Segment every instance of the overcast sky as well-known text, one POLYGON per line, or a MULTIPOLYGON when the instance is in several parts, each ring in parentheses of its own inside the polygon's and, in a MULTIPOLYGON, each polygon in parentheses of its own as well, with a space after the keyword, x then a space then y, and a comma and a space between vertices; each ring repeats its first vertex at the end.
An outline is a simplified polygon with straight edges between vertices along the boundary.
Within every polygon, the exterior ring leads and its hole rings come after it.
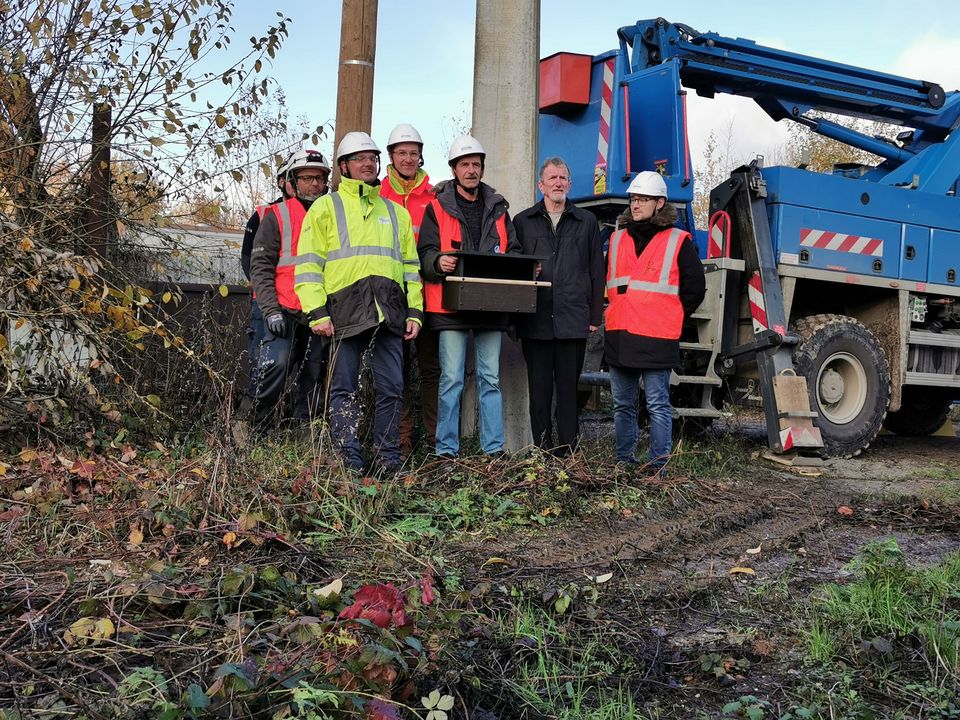
MULTIPOLYGON (((660 15, 692 27, 839 62, 937 82, 947 90, 960 88, 960 4, 957 0, 872 1, 816 0, 793 4, 691 0, 682 4, 610 0, 601 3, 541 0, 541 58, 562 50, 596 55, 617 47, 617 28, 660 15)), ((435 180, 448 176, 444 157, 458 122, 470 123, 475 0, 380 0, 372 129, 374 139, 383 147, 390 129, 399 122, 412 122, 424 136, 426 168, 435 180)), ((239 0, 233 23, 239 41, 259 32, 281 12, 291 18, 290 35, 270 71, 285 90, 292 116, 306 115, 311 124, 332 123, 335 116, 341 3, 337 0, 278 0, 268 3, 239 0)), ((715 100, 691 99, 689 131, 694 162, 701 156, 703 142, 712 128, 724 137, 733 122, 732 156, 741 161, 760 153, 771 156, 787 134, 781 124, 775 124, 749 100, 719 96, 715 100)), ((332 153, 332 134, 320 149, 332 153)))

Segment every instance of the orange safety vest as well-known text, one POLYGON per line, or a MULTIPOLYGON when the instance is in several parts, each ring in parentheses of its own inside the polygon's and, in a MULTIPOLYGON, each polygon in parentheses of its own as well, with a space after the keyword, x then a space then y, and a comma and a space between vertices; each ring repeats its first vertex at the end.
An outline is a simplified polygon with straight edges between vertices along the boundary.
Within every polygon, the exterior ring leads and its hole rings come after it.
POLYGON ((280 250, 275 273, 275 288, 279 304, 285 308, 297 311, 301 310, 301 303, 294 290, 294 277, 296 265, 298 264, 297 249, 302 226, 306 211, 298 199, 292 198, 266 207, 266 212, 272 212, 276 217, 281 237, 280 250))
POLYGON ((423 181, 406 195, 400 195, 393 187, 388 176, 381 182, 380 197, 386 200, 391 200, 408 210, 411 217, 412 227, 415 238, 419 239, 419 232, 425 210, 435 197, 430 191, 433 186, 429 183, 429 177, 425 177, 423 181))
POLYGON ((649 242, 638 258, 635 243, 626 230, 617 230, 611 239, 608 257, 607 291, 609 300, 605 320, 606 330, 622 330, 638 336, 676 340, 681 336, 684 312, 679 296, 679 270, 677 260, 682 243, 690 234, 674 227, 658 232, 649 242))
MULTIPOLYGON (((443 209, 438 199, 434 198, 431 202, 438 225, 441 252, 450 252, 461 249, 462 240, 461 231, 462 224, 459 219, 449 214, 443 209)), ((442 299, 443 281, 439 282, 424 282, 424 307, 426 312, 435 313, 450 313, 454 312, 443 308, 442 299)), ((499 238, 499 248, 501 253, 506 253, 508 241, 506 225, 506 212, 496 222, 496 227, 499 238)))

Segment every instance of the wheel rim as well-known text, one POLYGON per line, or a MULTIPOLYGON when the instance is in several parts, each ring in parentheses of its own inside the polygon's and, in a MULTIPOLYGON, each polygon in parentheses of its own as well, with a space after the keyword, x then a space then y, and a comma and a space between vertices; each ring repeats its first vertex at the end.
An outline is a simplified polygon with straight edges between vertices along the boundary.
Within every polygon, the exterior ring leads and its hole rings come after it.
POLYGON ((849 423, 863 410, 867 395, 867 382, 866 373, 859 359, 847 352, 838 352, 829 356, 821 366, 816 379, 817 397, 820 412, 827 421, 837 425, 849 423))

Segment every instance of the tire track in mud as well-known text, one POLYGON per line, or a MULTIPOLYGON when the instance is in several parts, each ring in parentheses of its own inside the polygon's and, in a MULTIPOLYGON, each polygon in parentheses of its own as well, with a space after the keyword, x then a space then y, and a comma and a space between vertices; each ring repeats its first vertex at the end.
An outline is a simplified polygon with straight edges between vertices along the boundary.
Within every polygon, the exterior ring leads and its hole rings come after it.
POLYGON ((527 539, 500 546, 496 552, 515 569, 536 573, 578 568, 599 570, 613 563, 640 560, 658 561, 669 556, 671 564, 697 563, 714 556, 743 553, 746 549, 762 543, 765 549, 773 548, 818 527, 832 510, 832 504, 826 498, 781 496, 772 501, 772 495, 754 487, 752 492, 725 495, 711 499, 697 498, 697 502, 674 507, 666 517, 638 516, 616 520, 605 525, 598 523, 565 529, 532 539, 527 539))

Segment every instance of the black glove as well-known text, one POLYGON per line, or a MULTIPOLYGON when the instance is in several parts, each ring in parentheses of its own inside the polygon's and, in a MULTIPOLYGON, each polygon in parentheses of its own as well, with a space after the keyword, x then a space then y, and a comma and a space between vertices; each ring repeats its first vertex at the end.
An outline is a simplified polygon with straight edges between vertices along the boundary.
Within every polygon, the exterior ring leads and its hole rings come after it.
POLYGON ((282 313, 275 313, 266 318, 265 322, 269 330, 274 336, 281 337, 285 336, 286 332, 286 324, 282 313))

